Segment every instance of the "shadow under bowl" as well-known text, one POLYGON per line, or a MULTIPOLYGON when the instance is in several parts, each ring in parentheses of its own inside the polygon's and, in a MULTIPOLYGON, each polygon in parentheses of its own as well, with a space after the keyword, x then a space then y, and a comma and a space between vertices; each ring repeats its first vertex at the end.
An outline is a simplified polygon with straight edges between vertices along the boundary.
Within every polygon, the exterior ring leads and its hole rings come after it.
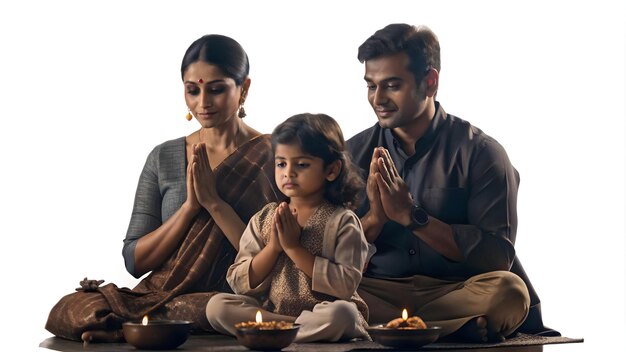
POLYGON ((192 323, 189 321, 167 320, 153 320, 146 325, 136 322, 129 322, 123 323, 123 333, 127 342, 138 349, 158 350, 175 349, 186 341, 189 335, 192 323))
POLYGON ((441 331, 441 327, 434 326, 423 329, 399 329, 387 328, 382 325, 378 325, 366 329, 374 341, 384 346, 404 348, 416 348, 435 342, 439 337, 441 331))
POLYGON ((280 350, 290 345, 294 340, 300 327, 299 324, 293 324, 292 328, 282 329, 267 329, 245 328, 237 328, 236 333, 236 337, 240 344, 252 350, 259 350, 263 351, 276 350, 280 350))

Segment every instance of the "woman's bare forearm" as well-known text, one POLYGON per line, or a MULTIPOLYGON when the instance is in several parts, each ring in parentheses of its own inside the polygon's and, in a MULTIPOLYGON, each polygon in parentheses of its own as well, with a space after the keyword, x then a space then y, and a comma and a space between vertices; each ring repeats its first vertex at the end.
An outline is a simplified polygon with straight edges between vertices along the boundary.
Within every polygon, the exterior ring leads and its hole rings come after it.
POLYGON ((142 275, 157 268, 165 262, 178 247, 181 241, 188 230, 191 223, 198 211, 183 204, 183 206, 177 211, 165 222, 155 230, 138 239, 134 254, 136 276, 142 275))
POLYGON ((239 251, 239 242, 246 226, 239 216, 229 204, 221 199, 205 207, 211 215, 217 225, 222 231, 228 240, 237 251, 239 251))

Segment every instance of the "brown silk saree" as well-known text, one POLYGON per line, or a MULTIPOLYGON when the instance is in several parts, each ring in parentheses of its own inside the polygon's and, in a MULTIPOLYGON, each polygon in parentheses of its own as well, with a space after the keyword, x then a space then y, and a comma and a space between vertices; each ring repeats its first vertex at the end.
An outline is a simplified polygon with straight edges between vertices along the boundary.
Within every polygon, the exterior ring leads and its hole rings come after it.
MULTIPOLYGON (((119 288, 112 283, 100 287, 95 291, 78 291, 65 296, 52 308, 45 328, 58 337, 79 341, 85 331, 116 331, 121 329, 123 321, 139 320, 146 314, 152 319, 172 319, 193 321, 194 330, 212 331, 206 318, 204 310, 210 297, 217 292, 232 292, 226 281, 226 272, 236 256, 236 252, 209 214, 203 209, 193 221, 180 247, 160 268, 153 271, 133 289, 119 288)), ((245 223, 267 203, 276 201, 281 198, 274 181, 274 163, 269 136, 263 135, 248 142, 228 157, 215 171, 217 188, 222 199, 231 205, 245 223)))

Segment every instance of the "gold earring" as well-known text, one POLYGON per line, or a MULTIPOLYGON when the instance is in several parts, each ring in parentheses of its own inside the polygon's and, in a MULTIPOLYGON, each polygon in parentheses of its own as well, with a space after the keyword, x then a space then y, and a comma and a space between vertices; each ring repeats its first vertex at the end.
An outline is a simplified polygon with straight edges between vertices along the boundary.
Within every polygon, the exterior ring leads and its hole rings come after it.
POLYGON ((186 121, 191 121, 193 119, 193 115, 191 114, 190 109, 185 117, 188 120, 186 121))
POLYGON ((242 104, 239 109, 238 113, 238 117, 241 118, 243 118, 247 116, 247 115, 243 106, 243 104, 242 104))

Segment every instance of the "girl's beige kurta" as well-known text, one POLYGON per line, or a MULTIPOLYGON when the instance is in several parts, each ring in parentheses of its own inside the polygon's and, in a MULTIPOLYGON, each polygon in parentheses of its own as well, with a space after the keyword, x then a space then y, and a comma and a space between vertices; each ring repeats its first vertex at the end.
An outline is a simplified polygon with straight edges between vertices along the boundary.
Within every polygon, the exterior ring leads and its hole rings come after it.
POLYGON ((242 236, 240 243, 240 249, 234 263, 228 270, 227 279, 235 293, 256 297, 268 311, 291 316, 297 316, 304 310, 312 310, 315 305, 324 301, 333 301, 340 299, 354 302, 362 316, 362 324, 366 325, 368 314, 367 306, 356 292, 366 260, 368 246, 358 217, 350 210, 324 202, 311 216, 301 233, 299 242, 315 256, 312 279, 300 271, 285 254, 281 253, 273 270, 258 287, 250 287, 249 272, 252 259, 268 243, 272 219, 278 204, 270 203, 252 218, 242 236))

